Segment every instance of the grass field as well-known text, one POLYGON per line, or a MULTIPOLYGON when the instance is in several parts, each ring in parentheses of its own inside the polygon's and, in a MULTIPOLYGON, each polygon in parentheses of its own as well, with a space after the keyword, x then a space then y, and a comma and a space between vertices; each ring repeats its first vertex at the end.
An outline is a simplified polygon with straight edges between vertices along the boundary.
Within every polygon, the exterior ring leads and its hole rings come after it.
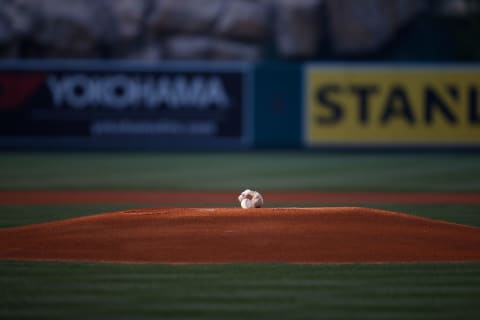
POLYGON ((13 317, 23 318, 110 319, 157 319, 168 318, 179 319, 192 318, 215 319, 354 319, 378 318, 393 319, 474 319, 479 314, 480 282, 478 264, 445 264, 309 265, 264 264, 224 265, 152 265, 10 262, 0 264, 2 296, 1 309, 2 319, 13 317))
MULTIPOLYGON (((256 318, 313 319, 355 318, 422 319, 471 319, 480 316, 480 263, 359 264, 335 265, 246 264, 234 265, 159 265, 0 261, 0 319, 19 318, 146 319, 171 318, 176 319, 195 318, 216 319, 252 317, 256 318)), ((248 187, 261 190, 446 191, 480 191, 480 154, 461 154, 422 153, 391 154, 271 152, 243 153, 8 153, 0 153, 0 190, 33 190, 53 189, 64 190, 232 190, 232 206, 237 206, 235 199, 238 192, 248 187)), ((129 208, 146 206, 142 203, 114 204, 84 204, 78 205, 0 205, 0 228, 129 208)), ((379 204, 371 203, 371 207, 398 211, 480 227, 480 206, 471 204, 423 205, 403 203, 379 204)), ((177 206, 205 206, 187 201, 177 206)), ((318 206, 342 205, 335 203, 317 203, 318 206)), ((293 205, 288 203, 276 203, 279 207, 293 205)))

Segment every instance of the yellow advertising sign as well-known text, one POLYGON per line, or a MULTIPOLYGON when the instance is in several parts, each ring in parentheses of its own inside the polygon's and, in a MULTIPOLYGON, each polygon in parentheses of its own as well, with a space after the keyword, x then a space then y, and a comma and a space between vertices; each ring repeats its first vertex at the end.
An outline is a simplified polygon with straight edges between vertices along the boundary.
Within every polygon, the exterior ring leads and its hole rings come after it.
POLYGON ((311 65, 305 68, 305 141, 307 145, 353 145, 358 144, 389 145, 480 145, 480 68, 440 67, 371 67, 355 66, 336 67, 311 65))

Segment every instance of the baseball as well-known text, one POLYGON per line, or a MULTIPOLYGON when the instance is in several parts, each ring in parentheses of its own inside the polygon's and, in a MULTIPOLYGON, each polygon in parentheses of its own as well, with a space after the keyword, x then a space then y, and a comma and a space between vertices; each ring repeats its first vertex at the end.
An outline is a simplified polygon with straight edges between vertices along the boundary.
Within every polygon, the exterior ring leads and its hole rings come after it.
POLYGON ((247 198, 246 198, 242 200, 241 201, 241 207, 245 209, 252 208, 253 206, 253 204, 251 200, 247 198))
POLYGON ((246 188, 238 197, 238 199, 240 203, 242 208, 246 209, 251 208, 260 208, 263 206, 264 202, 262 195, 258 192, 253 190, 247 189, 246 188))

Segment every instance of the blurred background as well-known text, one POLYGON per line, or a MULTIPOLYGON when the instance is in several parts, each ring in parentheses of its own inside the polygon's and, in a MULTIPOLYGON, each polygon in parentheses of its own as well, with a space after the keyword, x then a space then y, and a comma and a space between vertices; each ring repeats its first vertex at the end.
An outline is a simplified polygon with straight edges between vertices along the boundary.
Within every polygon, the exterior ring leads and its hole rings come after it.
POLYGON ((0 189, 56 189, 230 190, 236 192, 247 187, 264 190, 429 191, 467 192, 480 190, 478 156, 480 137, 480 41, 480 1, 468 0, 180 0, 0 0, 0 138, 1 162, 0 189))
POLYGON ((0 146, 12 149, 30 148, 139 149, 159 150, 283 148, 407 148, 412 147, 475 148, 479 142, 478 68, 473 66, 480 57, 480 2, 472 0, 361 0, 201 0, 105 0, 93 1, 71 0, 0 0, 0 146))
MULTIPOLYGON (((480 1, 468 0, 0 0, 0 228, 5 228, 131 208, 160 207, 239 207, 236 196, 247 187, 262 192, 267 207, 368 206, 479 227, 480 219, 480 1), (308 201, 287 196, 293 191, 311 195, 308 201), (222 199, 212 201, 212 194, 223 194, 222 199), (189 195, 201 192, 193 201, 189 195)), ((35 263, 0 261, 0 319, 35 317, 52 318, 182 318, 200 316, 210 319, 241 318, 345 318, 466 319, 479 318, 479 263, 348 265, 299 265, 187 266, 35 263)))
POLYGON ((478 68, 473 66, 480 57, 480 2, 472 0, 361 0, 200 0, 105 0, 93 1, 71 0, 0 0, 0 145, 7 148, 171 149, 334 148, 407 148, 411 147, 476 148, 480 137, 477 127, 480 121, 478 68), (338 67, 327 72, 326 68, 338 67))
POLYGON ((478 37, 480 29, 479 2, 475 0, 394 0, 390 1, 372 0, 278 0, 186 0, 182 1, 166 0, 104 0, 94 1, 72 0, 1 0, 0 5, 0 56, 5 59, 48 58, 133 59, 154 61, 163 60, 242 60, 259 62, 266 61, 340 60, 399 61, 477 61, 480 56, 478 37))

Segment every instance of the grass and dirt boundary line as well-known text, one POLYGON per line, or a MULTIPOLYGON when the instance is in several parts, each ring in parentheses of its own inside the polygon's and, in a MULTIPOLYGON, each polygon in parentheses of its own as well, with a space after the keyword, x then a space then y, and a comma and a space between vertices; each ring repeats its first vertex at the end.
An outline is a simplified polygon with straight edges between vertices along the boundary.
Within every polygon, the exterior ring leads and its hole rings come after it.
MULTIPOLYGON (((202 203, 237 204, 237 193, 233 191, 177 191, 157 190, 141 191, 82 190, 1 190, 0 195, 0 205, 34 205, 57 204, 115 204, 134 203, 157 204, 202 203)), ((317 204, 322 203, 368 204, 373 203, 426 204, 480 204, 480 192, 409 192, 355 191, 262 191, 268 208, 268 203, 313 203, 317 204)))

